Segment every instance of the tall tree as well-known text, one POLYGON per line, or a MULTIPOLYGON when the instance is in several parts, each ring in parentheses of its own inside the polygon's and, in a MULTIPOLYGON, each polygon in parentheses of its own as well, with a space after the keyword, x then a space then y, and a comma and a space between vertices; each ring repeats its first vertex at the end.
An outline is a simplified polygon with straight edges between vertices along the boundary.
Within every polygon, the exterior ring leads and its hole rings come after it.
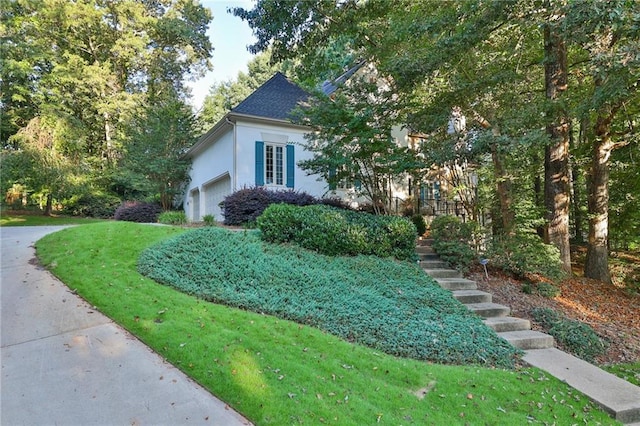
POLYGON ((566 43, 558 28, 559 24, 554 22, 562 18, 552 15, 544 26, 544 45, 545 59, 544 63, 545 77, 545 89, 548 102, 546 114, 547 118, 547 132, 549 136, 549 142, 545 149, 545 185, 544 190, 548 221, 546 235, 548 242, 559 248, 563 269, 567 272, 571 272, 571 256, 569 235, 570 190, 569 183, 569 116, 563 99, 568 88, 567 63, 567 48, 566 43))
POLYGON ((196 140, 196 121, 190 107, 181 100, 170 96, 155 98, 143 112, 131 122, 130 140, 123 163, 125 173, 134 173, 134 180, 140 185, 136 189, 141 192, 158 196, 164 210, 169 210, 174 206, 177 196, 182 194, 185 186, 188 182, 191 163, 183 154, 196 140))
POLYGON ((567 9, 567 19, 563 29, 568 39, 586 52, 589 57, 583 70, 590 78, 584 79, 591 87, 579 105, 581 112, 587 116, 593 124, 592 139, 591 163, 588 175, 588 195, 589 229, 588 246, 584 272, 585 276, 611 283, 611 278, 608 266, 609 202, 611 154, 614 150, 630 143, 637 143, 635 129, 640 102, 640 4, 632 1, 619 1, 599 4, 591 2, 571 3, 567 9))

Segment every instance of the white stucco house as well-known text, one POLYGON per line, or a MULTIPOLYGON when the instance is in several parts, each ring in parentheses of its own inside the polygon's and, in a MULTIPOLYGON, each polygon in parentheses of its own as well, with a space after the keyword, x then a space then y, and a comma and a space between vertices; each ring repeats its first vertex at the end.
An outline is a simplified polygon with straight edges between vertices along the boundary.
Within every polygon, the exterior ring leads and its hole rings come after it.
POLYGON ((185 213, 190 221, 200 221, 204 215, 212 215, 220 222, 223 218, 219 204, 227 195, 246 187, 263 186, 269 189, 291 189, 305 192, 320 198, 328 191, 328 184, 315 175, 309 176, 297 166, 298 161, 311 158, 311 154, 302 146, 309 128, 291 123, 290 114, 299 104, 307 99, 309 94, 280 73, 276 74, 228 113, 202 137, 186 154, 192 161, 189 184, 185 191, 184 204, 185 213))

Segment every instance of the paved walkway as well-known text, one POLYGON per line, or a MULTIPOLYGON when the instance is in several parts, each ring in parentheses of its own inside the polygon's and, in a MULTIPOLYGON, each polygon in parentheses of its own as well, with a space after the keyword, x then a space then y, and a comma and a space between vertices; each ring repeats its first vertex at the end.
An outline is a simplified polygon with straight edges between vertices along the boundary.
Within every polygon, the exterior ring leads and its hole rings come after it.
POLYGON ((0 309, 1 331, 0 424, 4 425, 201 425, 246 425, 250 423, 191 380, 109 319, 93 309, 45 270, 36 265, 33 243, 48 233, 56 231, 61 227, 2 227, 0 231, 1 238, 0 309))

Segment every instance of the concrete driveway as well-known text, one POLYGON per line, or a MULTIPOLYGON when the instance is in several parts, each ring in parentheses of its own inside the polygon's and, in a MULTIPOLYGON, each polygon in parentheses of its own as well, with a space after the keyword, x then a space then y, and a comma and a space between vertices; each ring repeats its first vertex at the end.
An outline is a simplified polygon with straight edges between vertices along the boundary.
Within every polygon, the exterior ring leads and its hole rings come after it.
POLYGON ((0 229, 1 240, 0 307, 1 333, 0 422, 3 426, 25 425, 246 425, 250 423, 125 331, 74 294, 47 271, 37 265, 33 243, 45 235, 63 227, 4 227, 0 229))

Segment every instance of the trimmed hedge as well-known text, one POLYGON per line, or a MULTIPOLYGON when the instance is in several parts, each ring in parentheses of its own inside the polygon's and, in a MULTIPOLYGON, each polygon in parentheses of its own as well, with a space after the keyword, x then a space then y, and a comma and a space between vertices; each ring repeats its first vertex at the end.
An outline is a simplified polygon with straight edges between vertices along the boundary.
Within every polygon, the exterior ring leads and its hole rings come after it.
POLYGON ((389 216, 380 216, 344 210, 324 205, 296 206, 285 204, 273 204, 266 209, 257 221, 258 228, 262 231, 262 237, 266 242, 281 243, 291 242, 326 255, 375 255, 381 257, 393 257, 403 260, 416 260, 415 248, 416 230, 412 222, 406 218, 389 216))
POLYGON ((114 216, 114 212, 122 202, 120 198, 114 195, 107 193, 88 193, 80 195, 75 195, 63 202, 64 208, 63 213, 75 216, 81 216, 99 218, 110 218, 114 216))
POLYGON ((464 364, 472 363, 512 368, 519 352, 498 336, 415 265, 372 256, 340 257, 325 256, 290 245, 274 245, 261 241, 258 231, 235 232, 219 228, 199 228, 163 242, 144 251, 139 259, 138 270, 152 279, 209 301, 267 314, 313 326, 347 340, 374 348, 393 355, 443 363, 464 364))
POLYGON ((136 201, 126 201, 115 211, 114 216, 115 220, 143 223, 157 223, 158 217, 162 210, 159 204, 136 201))

